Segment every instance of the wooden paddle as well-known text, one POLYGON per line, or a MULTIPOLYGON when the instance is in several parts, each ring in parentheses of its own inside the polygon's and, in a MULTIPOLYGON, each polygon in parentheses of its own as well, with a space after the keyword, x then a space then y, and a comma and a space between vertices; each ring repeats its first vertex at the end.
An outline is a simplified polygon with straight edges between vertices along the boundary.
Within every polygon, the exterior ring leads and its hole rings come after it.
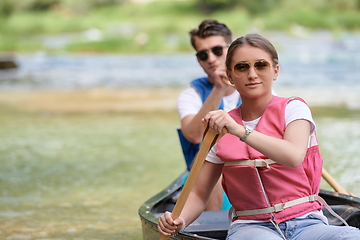
POLYGON ((322 170, 322 176, 324 179, 336 192, 347 195, 354 196, 354 195, 349 192, 336 182, 336 181, 323 167, 322 170))
MULTIPOLYGON (((172 212, 172 218, 177 219, 180 215, 183 208, 192 188, 200 170, 208 153, 212 147, 221 137, 227 133, 227 129, 223 127, 222 133, 218 134, 211 128, 205 124, 204 129, 203 139, 201 144, 200 149, 195 159, 187 180, 177 201, 172 212)), ((163 234, 159 240, 166 240, 170 238, 170 236, 163 236, 163 234)))
POLYGON ((232 86, 230 87, 235 87, 235 85, 230 82, 227 78, 222 77, 221 79, 223 82, 224 83, 227 85, 232 86))

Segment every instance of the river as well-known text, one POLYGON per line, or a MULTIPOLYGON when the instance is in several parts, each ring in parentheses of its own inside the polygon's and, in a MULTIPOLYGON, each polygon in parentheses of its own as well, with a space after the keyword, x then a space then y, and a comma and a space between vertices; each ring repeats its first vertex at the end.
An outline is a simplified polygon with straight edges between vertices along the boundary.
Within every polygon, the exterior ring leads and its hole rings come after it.
MULTIPOLYGON (((128 88, 187 87, 190 80, 203 75, 202 69, 198 66, 195 58, 192 53, 162 55, 156 54, 127 55, 111 54, 68 54, 64 53, 50 54, 42 51, 31 54, 24 54, 16 55, 16 60, 20 68, 16 70, 0 72, 0 91, 37 90, 60 90, 83 89, 102 87, 122 89, 128 88)), ((275 90, 280 93, 284 91, 301 96, 308 100, 310 104, 322 105, 327 104, 335 104, 353 108, 360 108, 360 102, 357 94, 360 89, 360 35, 354 34, 343 34, 335 37, 328 32, 317 32, 302 38, 294 37, 280 33, 272 32, 264 35, 272 41, 278 50, 281 70, 280 75, 275 85, 275 90)))
MULTIPOLYGON (((278 50, 280 63, 280 75, 274 86, 275 92, 281 96, 289 96, 294 95, 302 97, 309 103, 310 107, 335 107, 347 110, 347 116, 337 116, 330 114, 316 117, 317 131, 320 142, 320 147, 324 157, 324 166, 340 184, 355 195, 360 196, 360 147, 360 123, 359 119, 360 103, 360 34, 346 33, 335 36, 326 31, 311 33, 302 37, 291 36, 277 32, 263 33, 266 37, 272 41, 278 50)), ((124 55, 120 54, 90 54, 48 53, 40 51, 35 53, 27 54, 18 54, 15 59, 20 68, 14 70, 0 71, 0 93, 56 90, 57 91, 67 91, 98 88, 121 89, 146 88, 186 88, 192 79, 205 75, 198 65, 193 53, 124 55)), ((135 216, 134 224, 137 230, 132 230, 132 234, 138 234, 138 219, 133 211, 130 216, 135 216)), ((322 188, 330 190, 329 186, 322 182, 322 188)), ((110 126, 117 124, 115 120, 111 120, 110 126)), ((39 150, 43 148, 42 144, 38 143, 39 150)), ((103 156, 103 152, 99 151, 99 156, 103 156)), ((101 126, 102 119, 96 126, 101 126)), ((4 133, 4 141, 8 138, 4 133)), ((23 139, 15 137, 19 142, 23 139)), ((146 175, 142 171, 140 175, 146 175)), ((31 136, 36 133, 35 129, 31 136)), ((71 154, 70 150, 65 153, 71 154)))

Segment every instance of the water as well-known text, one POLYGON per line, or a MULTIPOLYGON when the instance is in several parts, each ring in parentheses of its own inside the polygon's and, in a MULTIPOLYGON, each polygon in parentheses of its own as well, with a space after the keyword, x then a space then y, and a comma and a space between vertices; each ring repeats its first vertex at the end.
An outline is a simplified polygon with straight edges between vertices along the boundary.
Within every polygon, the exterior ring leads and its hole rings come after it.
POLYGON ((0 89, 5 90, 18 90, 59 89, 63 90, 78 89, 83 89, 101 87, 117 88, 121 89, 126 88, 179 87, 187 86, 188 80, 202 75, 202 70, 196 67, 197 62, 192 54, 162 55, 97 55, 99 54, 50 55, 43 53, 37 53, 33 55, 21 55, 17 58, 21 69, 14 71, 7 71, 1 76, 0 89))
MULTIPOLYGON (((191 80, 203 76, 204 72, 198 65, 193 53, 185 53, 164 55, 154 54, 129 55, 101 54, 48 54, 44 52, 38 52, 33 54, 23 54, 17 55, 16 61, 20 67, 16 70, 0 71, 0 91, 66 90, 101 88, 125 89, 130 88, 186 88, 191 80)), ((290 36, 280 32, 271 32, 262 34, 269 38, 278 50, 280 63, 280 74, 278 79, 274 84, 274 89, 279 96, 290 96, 294 95, 303 97, 311 106, 336 106, 355 110, 360 108, 360 34, 351 33, 344 33, 335 37, 328 32, 302 33, 302 37, 290 36)), ((355 125, 358 119, 353 119, 355 125)), ((343 133, 347 130, 344 125, 343 133)), ((359 141, 356 137, 353 141, 359 141)))
MULTIPOLYGON (((20 67, 18 70, 0 71, 0 91, 37 90, 63 90, 84 89, 102 87, 122 89, 128 88, 187 87, 190 80, 205 75, 198 65, 193 53, 165 55, 150 54, 136 55, 71 54, 48 54, 44 52, 38 52, 34 54, 26 54, 17 55, 16 59, 20 67)), ((302 38, 289 36, 282 33, 271 32, 263 34, 270 39, 278 49, 281 69, 279 79, 274 83, 275 88, 280 94, 284 92, 300 96, 310 100, 309 104, 322 105, 341 105, 350 108, 360 108, 358 93, 360 89, 360 34, 343 34, 335 38, 329 32, 317 32, 302 38)))
MULTIPOLYGON (((316 121, 321 150, 325 160, 325 168, 342 186, 356 195, 360 197, 360 147, 360 123, 359 119, 360 99, 360 34, 343 34, 335 38, 326 32, 319 32, 300 38, 272 32, 264 34, 271 40, 278 49, 280 61, 280 75, 274 86, 276 93, 281 96, 295 95, 303 97, 311 107, 320 106, 334 106, 348 109, 355 113, 346 117, 318 117, 316 121)), ((95 54, 49 54, 41 51, 33 54, 20 54, 15 57, 20 68, 16 70, 0 71, 0 92, 52 90, 72 90, 98 88, 113 88, 117 89, 138 88, 186 88, 191 80, 204 75, 195 58, 193 53, 185 53, 168 55, 148 54, 135 55, 95 54)), ((23 128, 34 125, 34 130, 27 135, 30 140, 25 145, 36 146, 37 151, 23 147, 11 149, 15 141, 9 143, 8 157, 24 158, 25 163, 29 161, 29 153, 35 154, 34 159, 38 159, 38 155, 43 155, 45 164, 41 164, 58 173, 55 183, 60 182, 60 191, 67 191, 65 187, 71 182, 62 177, 62 170, 56 169, 57 164, 64 164, 63 169, 75 169, 71 179, 82 186, 87 184, 79 181, 91 173, 87 170, 79 176, 76 170, 80 166, 89 166, 89 161, 99 164, 97 160, 108 156, 116 166, 119 162, 118 155, 123 157, 123 153, 112 155, 113 151, 103 151, 100 146, 114 145, 114 149, 118 149, 118 140, 116 139, 105 144, 100 141, 93 143, 88 136, 99 130, 100 137, 105 126, 113 126, 110 132, 117 138, 117 131, 124 134, 123 126, 138 128, 125 121, 123 117, 114 120, 114 116, 100 116, 101 120, 91 119, 97 127, 86 125, 82 128, 69 124, 71 134, 54 131, 53 120, 48 122, 46 113, 40 120, 31 120, 37 124, 30 124, 23 116, 15 119, 21 122, 14 127, 12 118, 2 127, 3 135, 1 139, 8 140, 11 136, 21 142, 25 141, 23 128), (91 148, 97 150, 95 157, 88 155, 89 160, 84 163, 82 149, 71 148, 75 138, 79 142, 90 141, 91 148), (44 144, 54 141, 54 132, 58 134, 59 141, 69 145, 64 152, 55 145, 44 144), (42 136, 45 124, 50 124, 45 140, 35 140, 37 135, 42 136), (80 163, 71 165, 73 154, 80 163), (67 154, 59 161, 47 162, 55 158, 60 158, 63 154, 67 154), (14 129, 22 130, 11 135, 14 129)), ((19 215, 31 217, 24 219, 24 226, 31 226, 33 210, 25 206, 18 210, 18 202, 33 202, 40 201, 37 195, 19 194, 19 198, 4 194, 0 199, 3 204, 8 204, 16 210, 0 210, 0 218, 15 218, 19 215)), ((115 203, 110 207, 103 207, 104 211, 112 212, 119 207, 116 199, 121 197, 118 191, 123 185, 118 182, 125 181, 117 172, 96 189, 89 183, 83 193, 87 200, 90 194, 94 200, 99 201, 98 192, 107 190, 115 203), (112 180, 114 176, 118 177, 117 181, 112 180)), ((155 192, 160 191, 158 181, 149 188, 149 183, 174 166, 165 167, 161 172, 159 169, 149 170, 150 165, 135 176, 152 176, 142 182, 139 178, 130 178, 125 180, 139 181, 132 187, 124 188, 128 192, 133 191, 128 196, 139 195, 139 186, 151 191, 141 191, 143 199, 150 198, 155 192)), ((144 200, 140 197, 127 213, 116 212, 126 224, 132 227, 129 231, 131 235, 139 234, 140 228, 136 210, 144 200)), ((79 202, 84 198, 72 193, 73 198, 78 197, 80 200, 69 200, 67 194, 56 203, 61 207, 54 208, 54 213, 68 208, 68 201, 72 201, 74 210, 68 212, 69 216, 77 216, 79 202)), ((40 193, 50 191, 51 201, 57 191, 45 188, 47 181, 42 185, 36 181, 40 193)), ((17 183, 19 175, 26 177, 28 172, 22 174, 15 174, 9 179, 17 183)), ((134 157, 140 162, 136 166, 143 167, 145 156, 134 157)), ((94 216, 89 213, 88 222, 92 227, 103 223, 89 221, 94 216)), ((59 115, 61 125, 67 123, 66 116, 59 115)), ((85 116, 80 116, 81 120, 72 120, 76 123, 90 120, 85 116)), ((177 140, 168 135, 163 138, 169 139, 178 147, 177 140)), ((160 136, 164 132, 159 130, 149 136, 160 136)), ((133 131, 132 135, 149 129, 147 124, 145 129, 133 131)), ((31 166, 37 170, 32 164, 24 164, 27 172, 31 166)), ((326 183, 322 181, 322 188, 331 189, 326 183)), ((171 180, 157 180, 167 185, 171 180)), ((38 171, 42 174, 46 172, 40 166, 38 171)), ((73 234, 65 231, 71 231, 65 225, 63 232, 73 234)), ((177 125, 177 116, 173 122, 169 125, 177 125)), ((151 155, 155 162, 159 162, 156 156, 151 155)), ((123 143, 128 149, 129 140, 123 143)), ((64 237, 59 232, 53 236, 64 237)), ((13 161, 5 161, 10 167, 13 161)), ((79 229, 90 228, 78 225, 79 229)), ((109 225, 108 232, 115 227, 109 225)), ((135 149, 131 154, 139 154, 135 149)), ((36 171, 33 175, 36 179, 38 175, 36 171)), ((125 231, 121 236, 125 236, 129 232, 125 231)), ((117 219, 113 224, 118 227, 117 219)), ((108 214, 103 221, 108 221, 108 214)), ((145 138, 142 143, 148 143, 145 138)), ((74 187, 74 193, 79 190, 74 187)), ((38 236, 45 233, 41 231, 38 236)), ((106 134, 105 139, 110 139, 106 134)), ((175 158, 180 158, 179 153, 175 158)), ((100 168, 96 165, 93 169, 100 168)), ((102 199, 104 203, 108 200, 102 199)), ((52 214, 50 210, 48 216, 52 214)))

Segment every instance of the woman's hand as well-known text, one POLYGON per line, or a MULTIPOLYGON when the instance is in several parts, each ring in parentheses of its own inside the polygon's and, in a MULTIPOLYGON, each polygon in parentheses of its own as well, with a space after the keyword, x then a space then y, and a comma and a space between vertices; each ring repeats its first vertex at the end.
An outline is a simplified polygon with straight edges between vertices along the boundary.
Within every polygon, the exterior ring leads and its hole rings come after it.
POLYGON ((228 133, 235 135, 239 137, 243 135, 244 135, 244 128, 236 122, 235 121, 226 111, 222 110, 217 110, 215 111, 211 111, 207 114, 205 116, 202 120, 203 123, 206 123, 219 134, 221 133, 223 128, 225 127, 227 129, 228 133))
POLYGON ((182 218, 178 218, 174 220, 173 220, 170 212, 166 211, 160 218, 158 224, 158 229, 161 234, 165 236, 172 236, 183 230, 185 227, 185 222, 182 218))

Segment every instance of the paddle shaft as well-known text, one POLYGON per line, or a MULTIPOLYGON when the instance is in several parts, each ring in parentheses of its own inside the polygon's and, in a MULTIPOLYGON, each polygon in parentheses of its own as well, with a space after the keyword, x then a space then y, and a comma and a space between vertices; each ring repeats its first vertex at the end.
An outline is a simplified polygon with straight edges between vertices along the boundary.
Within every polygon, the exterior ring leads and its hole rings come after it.
MULTIPOLYGON (((203 139, 201 144, 200 149, 195 159, 187 180, 186 181, 184 186, 171 214, 173 219, 177 219, 180 215, 189 195, 197 177, 200 170, 208 153, 213 145, 227 132, 227 128, 223 128, 223 132, 221 134, 217 134, 214 130, 207 125, 205 125, 205 131, 204 129, 203 139)), ((162 235, 160 240, 166 240, 171 237, 162 235)))
POLYGON ((322 176, 327 183, 337 192, 343 194, 353 196, 353 195, 336 182, 334 178, 323 168, 322 171, 322 176))

